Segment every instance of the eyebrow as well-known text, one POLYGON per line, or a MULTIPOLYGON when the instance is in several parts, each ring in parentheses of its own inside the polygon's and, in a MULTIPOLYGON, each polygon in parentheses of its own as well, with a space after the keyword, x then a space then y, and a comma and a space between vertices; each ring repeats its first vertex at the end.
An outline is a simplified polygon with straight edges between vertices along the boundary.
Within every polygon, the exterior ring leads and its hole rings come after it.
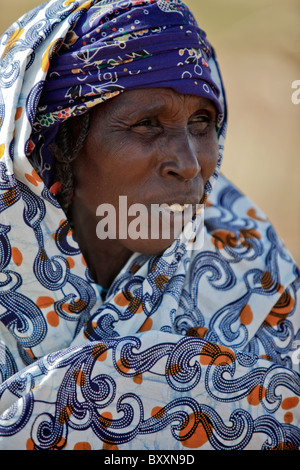
MULTIPOLYGON (((143 106, 143 109, 139 108, 133 111, 132 113, 128 114, 128 110, 126 105, 124 104, 123 108, 125 113, 126 112, 129 119, 135 119, 141 115, 141 114, 151 116, 158 114, 163 111, 164 111, 165 107, 165 101, 160 99, 157 101, 152 101, 143 106)), ((196 108, 193 114, 202 109, 206 109, 212 112, 216 112, 216 109, 213 103, 209 101, 204 104, 200 102, 201 98, 195 95, 196 98, 199 98, 198 106, 196 108)))
MULTIPOLYGON (((142 114, 151 115, 149 116, 154 115, 159 113, 164 110, 165 106, 165 104, 163 100, 159 100, 159 102, 150 102, 145 105, 144 104, 142 108, 138 108, 128 115, 128 117, 133 119, 137 117, 142 114)), ((124 110, 128 113, 126 106, 124 106, 124 110)))

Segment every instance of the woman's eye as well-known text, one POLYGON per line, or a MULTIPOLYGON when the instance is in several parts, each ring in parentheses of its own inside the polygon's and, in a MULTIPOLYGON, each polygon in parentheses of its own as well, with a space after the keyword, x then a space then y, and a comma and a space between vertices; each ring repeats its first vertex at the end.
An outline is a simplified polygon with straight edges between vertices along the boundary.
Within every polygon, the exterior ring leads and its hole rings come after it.
POLYGON ((152 123, 151 119, 144 119, 140 121, 133 125, 132 127, 149 127, 153 125, 153 121, 152 123))
POLYGON ((206 131, 209 127, 212 121, 211 117, 208 115, 204 114, 202 115, 194 116, 189 122, 189 127, 191 132, 194 133, 202 133, 206 131))
POLYGON ((155 136, 161 132, 161 127, 157 119, 146 118, 137 122, 130 127, 136 132, 144 135, 148 135, 155 136))

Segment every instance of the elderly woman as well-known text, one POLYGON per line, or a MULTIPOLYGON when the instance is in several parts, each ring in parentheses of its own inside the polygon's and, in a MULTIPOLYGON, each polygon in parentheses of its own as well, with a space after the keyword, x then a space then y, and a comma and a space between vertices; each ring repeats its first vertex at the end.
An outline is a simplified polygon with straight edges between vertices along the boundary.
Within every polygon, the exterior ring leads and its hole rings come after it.
POLYGON ((300 443, 299 422, 299 310, 297 295, 299 271, 266 217, 220 173, 226 126, 226 101, 216 58, 204 32, 197 25, 193 15, 180 0, 52 0, 23 16, 2 37, 1 49, 0 226, 0 338, 1 356, 0 449, 218 449, 298 449, 300 443), (169 223, 167 235, 160 229, 164 219, 169 223))

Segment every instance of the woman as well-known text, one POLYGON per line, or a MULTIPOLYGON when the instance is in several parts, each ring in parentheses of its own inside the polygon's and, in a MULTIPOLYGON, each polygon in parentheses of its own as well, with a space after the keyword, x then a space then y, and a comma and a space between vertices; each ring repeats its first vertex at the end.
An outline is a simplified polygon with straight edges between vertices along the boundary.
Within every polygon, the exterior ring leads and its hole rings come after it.
POLYGON ((1 51, 1 269, 1 395, 0 448, 5 449, 299 449, 299 361, 296 355, 299 335, 298 279, 299 271, 265 216, 220 173, 226 125, 226 104, 217 61, 203 31, 199 29, 189 9, 179 0, 86 1, 52 0, 24 16, 3 35, 1 51), (157 238, 153 229, 152 205, 162 205, 163 218, 168 213, 172 234, 157 238), (136 237, 138 230, 128 231, 136 215, 131 209, 136 203, 147 209, 140 223, 148 224, 152 237, 136 237), (104 235, 102 223, 107 208, 115 209, 115 226, 104 235), (127 200, 129 213, 124 216, 122 196, 127 200), (184 220, 185 208, 192 217, 184 220), (177 222, 178 235, 172 235, 177 222))

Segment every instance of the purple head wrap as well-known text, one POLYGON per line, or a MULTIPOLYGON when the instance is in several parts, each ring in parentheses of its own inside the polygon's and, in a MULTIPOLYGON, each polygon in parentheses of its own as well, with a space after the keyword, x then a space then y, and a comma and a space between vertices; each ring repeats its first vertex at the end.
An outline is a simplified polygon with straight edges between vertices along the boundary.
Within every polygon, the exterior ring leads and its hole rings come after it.
POLYGON ((65 37, 52 43, 48 49, 45 58, 45 67, 49 66, 47 78, 43 85, 33 129, 29 150, 35 146, 38 151, 40 173, 48 187, 53 183, 54 157, 49 144, 54 140, 59 124, 67 118, 84 113, 93 106, 113 97, 126 90, 141 88, 169 87, 181 93, 198 95, 213 100, 218 112, 218 124, 222 122, 223 112, 219 99, 219 89, 212 79, 210 67, 208 63, 213 53, 204 33, 198 26, 191 12, 180 0, 133 0, 112 2, 104 0, 91 2, 88 9, 81 9, 65 37))

